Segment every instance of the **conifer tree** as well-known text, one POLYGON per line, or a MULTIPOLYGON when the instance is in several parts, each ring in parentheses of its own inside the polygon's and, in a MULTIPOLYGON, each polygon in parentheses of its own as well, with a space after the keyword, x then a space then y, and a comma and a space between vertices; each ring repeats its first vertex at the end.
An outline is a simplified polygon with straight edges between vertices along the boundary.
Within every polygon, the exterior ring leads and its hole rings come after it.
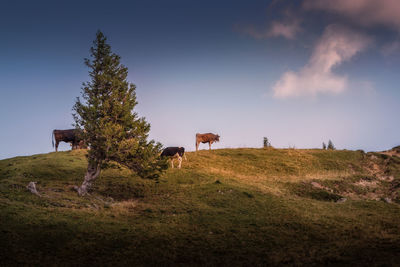
POLYGON ((334 146, 332 141, 330 140, 329 139, 327 149, 330 150, 335 150, 336 148, 334 146))
POLYGON ((88 167, 82 185, 76 188, 80 195, 86 195, 95 179, 100 175, 101 169, 105 167, 109 161, 115 161, 133 170, 140 176, 146 178, 157 178, 161 172, 168 167, 166 160, 159 157, 163 145, 153 140, 147 141, 150 125, 144 118, 139 118, 137 113, 132 111, 137 104, 135 89, 135 85, 127 81, 128 69, 120 63, 120 57, 111 51, 111 46, 106 42, 106 38, 102 32, 98 31, 90 51, 90 58, 85 60, 85 64, 89 69, 90 82, 83 83, 82 92, 83 101, 78 97, 73 109, 76 128, 84 128, 83 134, 85 141, 89 144, 88 157, 88 167))
POLYGON ((263 147, 266 148, 270 147, 271 145, 267 137, 264 137, 263 140, 263 147))
POLYGON ((325 148, 327 148, 325 143, 323 141, 322 145, 322 149, 325 150, 327 149, 325 148))

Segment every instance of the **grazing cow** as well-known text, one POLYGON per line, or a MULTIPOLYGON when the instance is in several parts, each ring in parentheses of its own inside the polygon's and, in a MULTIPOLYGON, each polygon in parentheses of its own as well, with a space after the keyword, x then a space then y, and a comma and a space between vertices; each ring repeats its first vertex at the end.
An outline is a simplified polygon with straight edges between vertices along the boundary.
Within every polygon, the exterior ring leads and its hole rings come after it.
POLYGON ((174 167, 173 161, 175 157, 176 158, 177 158, 179 162, 178 168, 181 169, 182 157, 184 157, 186 161, 187 160, 184 147, 166 147, 161 154, 161 157, 167 157, 171 158, 171 164, 173 169, 174 167))
POLYGON ((209 143, 209 150, 211 150, 211 144, 215 142, 219 142, 220 135, 219 137, 218 133, 217 135, 210 133, 201 134, 197 133, 196 136, 196 151, 198 151, 198 147, 200 143, 209 143))
POLYGON ((72 149, 83 148, 87 147, 84 141, 81 137, 81 130, 77 129, 69 129, 67 130, 53 130, 52 137, 52 144, 54 148, 54 139, 55 141, 55 147, 56 153, 58 150, 58 146, 61 141, 69 143, 71 143, 72 149))

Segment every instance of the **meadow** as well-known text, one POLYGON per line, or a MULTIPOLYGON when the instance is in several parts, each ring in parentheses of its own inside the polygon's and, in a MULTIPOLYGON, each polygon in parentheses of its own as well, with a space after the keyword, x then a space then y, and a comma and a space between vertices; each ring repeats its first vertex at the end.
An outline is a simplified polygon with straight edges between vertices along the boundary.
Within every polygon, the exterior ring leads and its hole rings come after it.
POLYGON ((110 164, 97 181, 90 195, 80 198, 72 188, 81 183, 87 166, 85 149, 12 158, 0 161, 0 263, 5 266, 24 265, 42 266, 97 265, 105 266, 170 265, 337 265, 398 265, 400 252, 400 157, 394 154, 344 150, 296 149, 255 149, 245 148, 192 152, 187 153, 187 161, 183 161, 181 169, 170 169, 157 180, 143 180, 129 170, 115 163, 110 164), (25 188, 30 181, 36 181, 40 196, 32 194, 25 188))

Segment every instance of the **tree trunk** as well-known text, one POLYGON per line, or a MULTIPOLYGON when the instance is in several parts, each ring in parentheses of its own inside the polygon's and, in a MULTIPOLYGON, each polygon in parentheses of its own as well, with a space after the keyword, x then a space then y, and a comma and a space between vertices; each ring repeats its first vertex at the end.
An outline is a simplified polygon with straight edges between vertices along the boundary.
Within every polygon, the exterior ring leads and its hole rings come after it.
POLYGON ((89 162, 86 174, 85 175, 84 180, 81 186, 77 188, 78 194, 79 196, 83 196, 87 194, 92 184, 99 175, 101 170, 100 165, 100 163, 91 163, 89 162))

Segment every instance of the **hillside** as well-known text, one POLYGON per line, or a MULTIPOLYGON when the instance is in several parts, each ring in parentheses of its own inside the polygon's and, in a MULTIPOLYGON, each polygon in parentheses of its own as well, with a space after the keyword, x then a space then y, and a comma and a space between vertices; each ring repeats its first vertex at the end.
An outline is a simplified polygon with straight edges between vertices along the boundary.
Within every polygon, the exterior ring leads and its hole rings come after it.
POLYGON ((70 151, 12 158, 0 161, 0 260, 4 265, 229 265, 278 265, 341 264, 362 266, 369 265, 397 265, 400 252, 400 152, 395 150, 378 153, 366 153, 359 151, 296 150, 291 149, 222 149, 187 153, 188 161, 183 161, 181 170, 170 169, 157 181, 145 180, 115 163, 102 173, 90 196, 79 198, 72 188, 82 182, 86 166, 85 150, 70 151), (30 193, 25 187, 31 181, 36 181, 40 197, 30 193))

